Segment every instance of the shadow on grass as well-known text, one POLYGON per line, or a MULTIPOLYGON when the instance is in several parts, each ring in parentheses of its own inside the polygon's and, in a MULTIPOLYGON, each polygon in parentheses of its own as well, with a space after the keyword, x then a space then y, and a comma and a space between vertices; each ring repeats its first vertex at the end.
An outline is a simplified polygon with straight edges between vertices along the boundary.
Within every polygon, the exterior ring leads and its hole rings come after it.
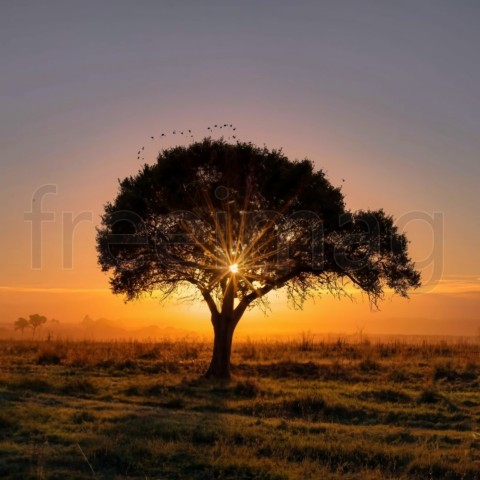
MULTIPOLYGON (((248 441, 237 434, 231 435, 229 424, 221 413, 228 410, 226 400, 234 398, 254 398, 258 393, 258 386, 252 381, 230 382, 218 382, 201 379, 186 381, 170 387, 148 386, 145 390, 150 396, 158 396, 157 408, 144 411, 140 409, 133 413, 116 418, 100 432, 104 441, 97 445, 86 445, 85 449, 95 471, 106 478, 116 475, 165 478, 166 479, 249 479, 284 480, 288 477, 261 465, 250 464, 247 457, 226 455, 227 443, 243 445, 248 441), (206 410, 200 413, 183 409, 192 397, 208 400, 206 410)), ((138 394, 138 387, 133 393, 138 394)))

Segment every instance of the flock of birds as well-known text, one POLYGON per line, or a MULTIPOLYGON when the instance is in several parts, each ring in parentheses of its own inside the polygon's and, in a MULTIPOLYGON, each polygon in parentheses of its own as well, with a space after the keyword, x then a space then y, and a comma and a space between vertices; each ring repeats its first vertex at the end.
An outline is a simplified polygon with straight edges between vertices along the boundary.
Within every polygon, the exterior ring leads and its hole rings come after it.
MULTIPOLYGON (((231 124, 224 123, 222 124, 216 124, 207 127, 207 132, 210 134, 214 133, 219 133, 228 132, 225 136, 227 140, 236 140, 237 136, 236 132, 237 128, 231 124)), ((179 136, 188 141, 196 141, 191 129, 185 129, 183 130, 174 130, 170 132, 163 132, 156 136, 150 136, 150 140, 152 141, 165 139, 171 135, 179 136)), ((137 155, 137 160, 144 160, 145 145, 138 150, 137 155)))

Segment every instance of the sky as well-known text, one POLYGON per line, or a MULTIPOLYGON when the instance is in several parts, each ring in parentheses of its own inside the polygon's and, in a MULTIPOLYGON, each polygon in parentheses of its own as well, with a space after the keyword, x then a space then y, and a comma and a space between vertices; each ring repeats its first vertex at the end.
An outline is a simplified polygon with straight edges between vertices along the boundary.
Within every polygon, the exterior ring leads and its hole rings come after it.
POLYGON ((153 163, 159 150, 176 144, 171 135, 162 142, 148 142, 152 134, 190 128, 200 140, 211 123, 234 123, 240 139, 283 150, 290 158, 310 158, 345 195, 348 209, 385 208, 411 240, 410 253, 422 273, 424 286, 407 300, 390 298, 374 312, 366 299, 339 301, 325 297, 299 311, 287 310, 283 297, 272 297, 269 316, 251 310, 241 323, 241 332, 356 331, 409 334, 480 335, 480 188, 480 52, 480 4, 474 0, 337 1, 147 1, 14 1, 0 4, 0 324, 36 312, 68 322, 80 321, 85 315, 209 331, 207 308, 173 301, 161 307, 155 298, 129 304, 109 292, 108 278, 97 266, 94 231, 105 203, 115 197, 119 179, 137 172, 141 164, 135 152, 146 144, 145 161, 153 163), (45 215, 40 239, 32 235, 31 208, 41 208, 45 215))

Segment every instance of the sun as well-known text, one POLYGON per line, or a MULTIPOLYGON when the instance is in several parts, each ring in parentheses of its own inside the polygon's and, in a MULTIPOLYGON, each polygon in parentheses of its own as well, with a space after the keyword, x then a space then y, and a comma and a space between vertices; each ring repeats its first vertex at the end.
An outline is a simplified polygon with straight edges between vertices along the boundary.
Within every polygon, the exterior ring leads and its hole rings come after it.
POLYGON ((234 274, 238 272, 238 264, 235 263, 231 265, 230 264, 229 268, 232 274, 233 272, 234 274))

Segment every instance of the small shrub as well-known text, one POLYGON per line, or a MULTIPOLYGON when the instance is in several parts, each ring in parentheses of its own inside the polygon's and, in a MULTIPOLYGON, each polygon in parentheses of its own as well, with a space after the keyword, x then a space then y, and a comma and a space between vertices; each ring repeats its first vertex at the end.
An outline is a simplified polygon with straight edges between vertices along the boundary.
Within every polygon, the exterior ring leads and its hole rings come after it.
POLYGON ((61 364, 64 357, 64 356, 53 350, 47 350, 40 352, 40 353, 37 358, 36 363, 38 365, 57 365, 61 364))
POLYGON ((430 404, 437 403, 443 400, 443 398, 438 392, 433 389, 429 388, 425 389, 425 391, 424 389, 416 400, 417 403, 423 403, 430 404))

